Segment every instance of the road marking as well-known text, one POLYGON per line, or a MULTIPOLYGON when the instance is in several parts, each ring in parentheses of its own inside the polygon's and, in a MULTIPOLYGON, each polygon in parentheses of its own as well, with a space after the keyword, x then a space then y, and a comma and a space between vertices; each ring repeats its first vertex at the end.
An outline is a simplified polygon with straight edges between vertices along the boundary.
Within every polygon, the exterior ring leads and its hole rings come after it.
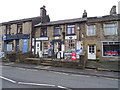
POLYGON ((28 71, 37 71, 39 70, 31 69, 25 69, 28 71))
POLYGON ((22 82, 18 82, 18 84, 31 85, 44 86, 48 86, 55 87, 55 85, 47 84, 45 84, 33 83, 22 82))
POLYGON ((11 65, 15 63, 13 62, 5 64, 6 65, 11 65))
POLYGON ((41 68, 43 66, 35 66, 37 67, 33 67, 36 68, 41 68))
POLYGON ((10 79, 2 76, 0 76, 0 78, 8 81, 14 83, 16 83, 16 81, 10 79))
POLYGON ((52 66, 45 66, 47 67, 43 67, 40 69, 48 69, 52 66))
POLYGON ((17 66, 17 69, 23 70, 27 70, 24 68, 18 68, 17 66))
POLYGON ((114 80, 119 80, 119 79, 107 78, 105 79, 114 80))
POLYGON ((83 75, 71 74, 71 76, 83 76, 83 75))
POLYGON ((56 86, 59 88, 70 90, 72 89, 68 89, 67 87, 60 86, 56 86))
POLYGON ((68 75, 70 74, 58 72, 52 72, 58 74, 68 75))

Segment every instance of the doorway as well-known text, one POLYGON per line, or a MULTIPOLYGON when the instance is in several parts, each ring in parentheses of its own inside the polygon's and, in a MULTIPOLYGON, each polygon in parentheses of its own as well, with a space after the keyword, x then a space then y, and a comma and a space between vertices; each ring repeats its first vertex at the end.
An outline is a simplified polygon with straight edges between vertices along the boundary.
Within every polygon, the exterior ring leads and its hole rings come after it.
POLYGON ((96 59, 96 45, 88 45, 88 59, 96 59))

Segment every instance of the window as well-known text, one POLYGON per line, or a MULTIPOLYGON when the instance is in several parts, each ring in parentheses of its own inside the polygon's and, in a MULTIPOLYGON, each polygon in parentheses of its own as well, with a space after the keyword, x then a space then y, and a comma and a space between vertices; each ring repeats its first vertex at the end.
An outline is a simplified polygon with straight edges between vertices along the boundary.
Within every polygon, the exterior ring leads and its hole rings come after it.
POLYGON ((68 35, 73 34, 75 34, 75 25, 67 25, 67 33, 68 35))
POLYGON ((6 28, 6 34, 10 34, 11 33, 11 29, 10 25, 7 25, 6 28))
POLYGON ((88 25, 87 28, 87 34, 88 36, 92 36, 96 35, 96 31, 94 30, 96 30, 95 25, 88 25))
POLYGON ((54 29, 54 36, 60 36, 60 26, 55 26, 54 29))
POLYGON ((22 24, 18 24, 17 27, 17 33, 22 34, 22 24))
POLYGON ((110 24, 105 24, 104 27, 104 34, 107 35, 113 35, 117 34, 117 24, 115 23, 108 23, 110 24))
POLYGON ((103 56, 120 56, 120 42, 103 42, 103 56))
POLYGON ((66 40, 66 48, 67 52, 74 52, 76 47, 75 44, 76 46, 76 41, 74 40, 66 40))
POLYGON ((41 28, 41 37, 46 37, 47 35, 47 28, 41 28))

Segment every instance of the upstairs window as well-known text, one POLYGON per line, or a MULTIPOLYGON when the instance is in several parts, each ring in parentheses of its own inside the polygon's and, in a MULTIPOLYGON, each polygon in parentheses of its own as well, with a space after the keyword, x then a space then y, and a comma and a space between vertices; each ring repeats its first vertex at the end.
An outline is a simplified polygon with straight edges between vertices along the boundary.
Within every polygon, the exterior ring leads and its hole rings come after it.
POLYGON ((116 35, 117 33, 117 24, 115 23, 106 23, 108 24, 104 24, 104 35, 116 35))
POLYGON ((47 37, 47 28, 41 28, 41 35, 39 36, 43 37, 47 37))
POLYGON ((59 30, 61 30, 60 27, 61 26, 55 26, 54 29, 54 36, 60 36, 61 31, 59 30))
POLYGON ((6 28, 6 34, 10 34, 11 33, 11 29, 10 25, 7 25, 6 28))
POLYGON ((95 25, 88 25, 87 28, 87 36, 92 36, 96 35, 96 29, 95 25))
POLYGON ((22 24, 18 24, 17 27, 17 32, 18 34, 22 34, 23 33, 22 28, 22 24))
POLYGON ((67 35, 75 34, 75 25, 67 25, 67 35))

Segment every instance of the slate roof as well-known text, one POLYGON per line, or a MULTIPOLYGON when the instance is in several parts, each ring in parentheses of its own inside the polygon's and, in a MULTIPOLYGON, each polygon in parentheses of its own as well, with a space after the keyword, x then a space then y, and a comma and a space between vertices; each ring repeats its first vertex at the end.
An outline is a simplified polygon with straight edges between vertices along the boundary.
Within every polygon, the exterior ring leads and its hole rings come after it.
POLYGON ((35 25, 35 27, 44 26, 48 26, 61 24, 65 24, 74 23, 87 22, 96 22, 109 21, 115 21, 120 20, 120 14, 116 14, 118 15, 114 15, 110 16, 112 15, 108 15, 100 17, 94 17, 80 18, 73 19, 61 20, 55 21, 44 23, 40 23, 35 25))
POLYGON ((35 26, 35 27, 42 26, 47 26, 60 24, 67 24, 71 23, 84 22, 88 19, 86 18, 77 18, 75 19, 71 19, 63 20, 55 21, 44 23, 40 23, 36 25, 35 26))
POLYGON ((0 23, 4 25, 7 24, 12 24, 24 22, 31 21, 34 19, 40 19, 40 16, 36 17, 30 18, 28 18, 17 20, 16 20, 11 21, 0 23))
POLYGON ((118 15, 111 15, 113 16, 109 15, 108 15, 100 17, 89 17, 87 18, 87 22, 98 22, 111 21, 116 21, 120 20, 120 14, 116 14, 118 15))

